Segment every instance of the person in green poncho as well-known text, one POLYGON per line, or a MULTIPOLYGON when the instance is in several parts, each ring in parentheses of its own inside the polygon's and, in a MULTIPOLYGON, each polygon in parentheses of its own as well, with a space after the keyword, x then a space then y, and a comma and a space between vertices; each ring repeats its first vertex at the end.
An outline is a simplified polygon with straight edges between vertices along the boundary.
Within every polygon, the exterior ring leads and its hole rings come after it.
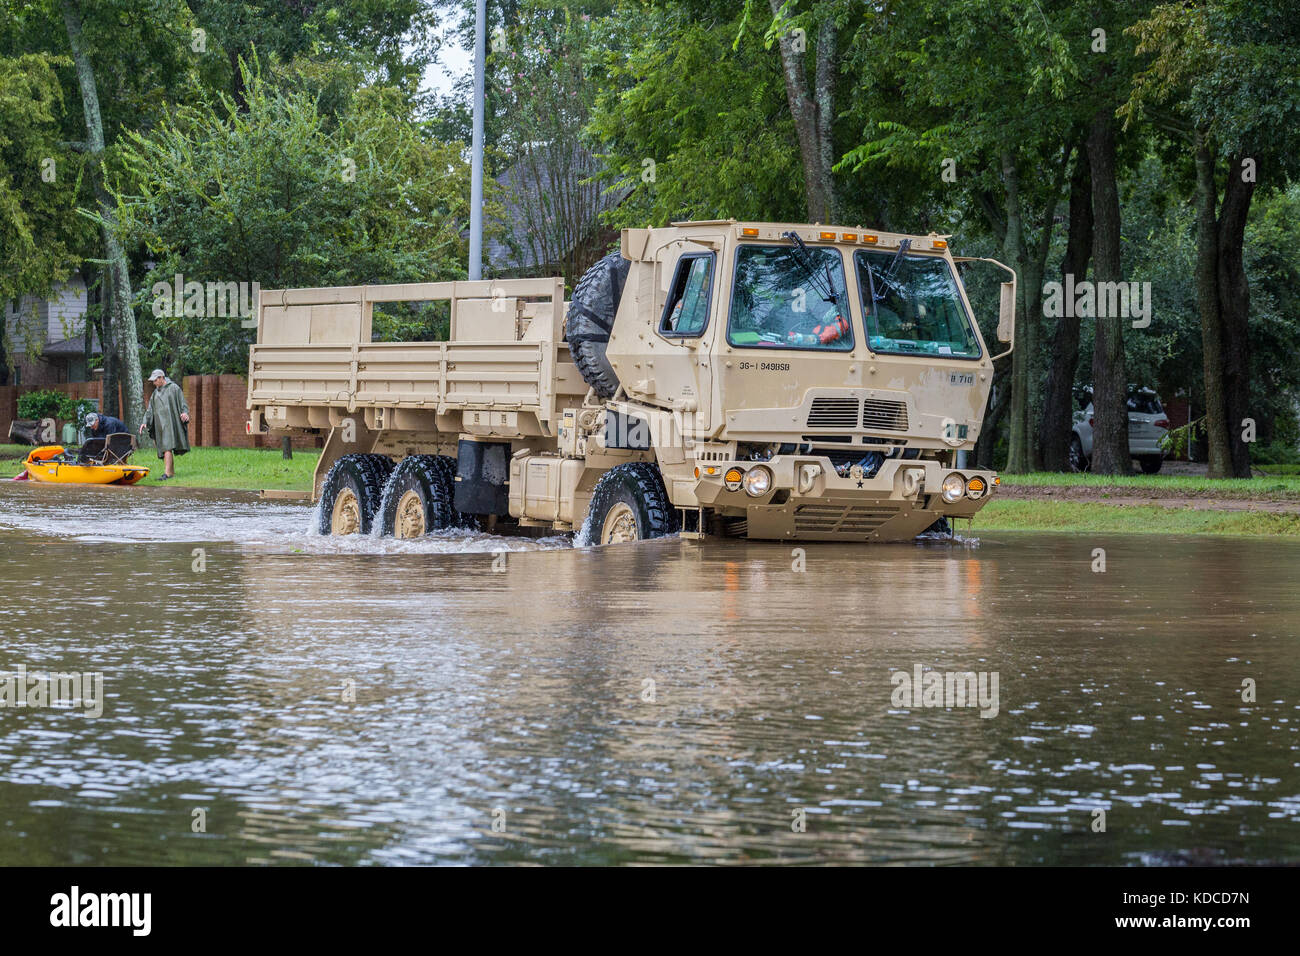
POLYGON ((155 388, 148 405, 144 422, 140 426, 141 433, 148 429, 157 449, 158 457, 164 460, 164 475, 158 480, 166 480, 174 477, 174 456, 187 453, 190 449, 186 426, 190 419, 187 404, 180 386, 167 378, 162 369, 155 369, 149 377, 155 388))

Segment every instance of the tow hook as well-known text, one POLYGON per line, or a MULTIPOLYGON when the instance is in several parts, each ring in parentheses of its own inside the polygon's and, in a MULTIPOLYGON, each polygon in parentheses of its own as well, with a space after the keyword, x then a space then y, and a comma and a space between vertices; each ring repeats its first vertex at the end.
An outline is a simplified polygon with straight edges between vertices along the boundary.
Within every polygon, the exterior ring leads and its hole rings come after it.
POLYGON ((814 463, 800 465, 797 488, 800 494, 806 495, 812 492, 815 486, 816 480, 822 473, 821 465, 814 463))

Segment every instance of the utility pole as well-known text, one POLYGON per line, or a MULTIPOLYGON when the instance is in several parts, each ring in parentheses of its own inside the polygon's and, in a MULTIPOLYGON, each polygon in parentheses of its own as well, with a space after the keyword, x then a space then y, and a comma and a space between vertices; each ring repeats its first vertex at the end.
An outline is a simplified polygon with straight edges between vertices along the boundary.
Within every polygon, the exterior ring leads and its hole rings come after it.
POLYGON ((483 157, 486 42, 486 0, 476 0, 475 50, 474 55, 474 86, 471 183, 471 207, 468 274, 470 280, 482 279, 483 191, 483 157))

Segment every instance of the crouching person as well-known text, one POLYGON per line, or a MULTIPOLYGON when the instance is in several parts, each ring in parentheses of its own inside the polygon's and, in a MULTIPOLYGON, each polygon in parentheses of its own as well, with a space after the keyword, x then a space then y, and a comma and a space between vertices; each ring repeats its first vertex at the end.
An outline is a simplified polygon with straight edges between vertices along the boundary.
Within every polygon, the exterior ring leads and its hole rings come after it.
POLYGON ((140 432, 148 430, 157 450, 158 457, 164 460, 164 475, 158 480, 167 480, 175 476, 175 456, 187 453, 190 449, 186 425, 190 419, 187 404, 180 386, 167 378, 162 369, 154 369, 149 378, 155 388, 146 411, 145 420, 141 425, 140 432))
POLYGON ((127 426, 119 419, 112 416, 95 413, 88 413, 85 417, 85 434, 87 438, 105 438, 111 434, 129 433, 127 426))

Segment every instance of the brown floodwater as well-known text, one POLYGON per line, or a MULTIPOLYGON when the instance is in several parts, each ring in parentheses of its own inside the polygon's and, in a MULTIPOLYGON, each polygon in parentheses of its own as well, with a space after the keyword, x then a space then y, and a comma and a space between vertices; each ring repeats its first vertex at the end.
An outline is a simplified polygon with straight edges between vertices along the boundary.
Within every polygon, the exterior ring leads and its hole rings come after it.
POLYGON ((18 485, 0 485, 0 679, 55 671, 103 677, 97 705, 0 707, 0 864, 717 863, 1112 864, 1300 861, 1299 545, 1285 539, 975 533, 968 541, 868 546, 672 540, 577 550, 563 537, 535 540, 449 534, 414 543, 311 536, 308 507, 215 492, 18 485), (896 681, 930 673, 979 672, 998 693, 981 708, 903 697, 896 681))

